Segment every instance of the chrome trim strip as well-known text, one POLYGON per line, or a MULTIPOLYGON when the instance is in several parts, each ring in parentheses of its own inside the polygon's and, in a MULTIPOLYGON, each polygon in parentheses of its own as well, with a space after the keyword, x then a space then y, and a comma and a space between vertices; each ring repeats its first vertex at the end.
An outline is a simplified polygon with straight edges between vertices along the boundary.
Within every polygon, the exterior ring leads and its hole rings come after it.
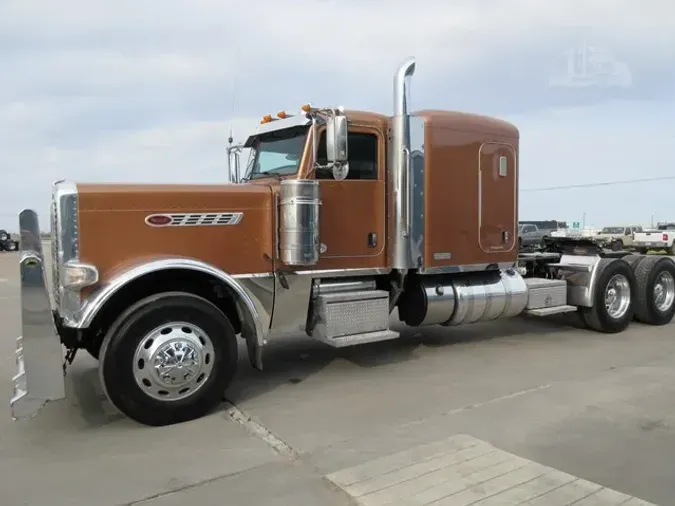
POLYGON ((417 268, 422 267, 425 263, 426 248, 425 233, 426 222, 425 211, 425 179, 426 159, 424 147, 426 124, 425 119, 413 114, 410 118, 410 160, 409 164, 411 193, 410 200, 412 211, 410 216, 409 259, 409 264, 417 268))
POLYGON ((49 402, 65 398, 65 390, 62 346, 55 325, 49 296, 45 279, 44 258, 37 214, 32 210, 23 210, 19 216, 21 234, 20 249, 21 303, 22 336, 17 339, 16 359, 17 373, 13 378, 13 395, 10 402, 13 420, 32 416, 49 402))
MULTIPOLYGON (((268 301, 263 301, 261 296, 255 294, 253 290, 247 289, 242 281, 242 276, 234 277, 213 266, 195 259, 176 257, 166 257, 131 267, 100 287, 94 294, 85 300, 82 309, 68 326, 79 329, 88 328, 92 323, 96 315, 111 297, 130 282, 151 273, 169 269, 180 269, 196 271, 211 275, 223 282, 233 289, 238 297, 238 306, 242 320, 247 329, 254 334, 258 345, 262 346, 270 324, 273 299, 273 292, 268 301)), ((272 273, 261 275, 251 275, 252 280, 258 277, 273 277, 272 273)))
POLYGON ((442 274, 446 274, 468 272, 474 272, 488 270, 504 270, 516 268, 517 262, 496 262, 494 263, 485 263, 462 265, 449 266, 429 267, 419 269, 418 273, 423 275, 442 274))
POLYGON ((393 270, 390 268, 358 268, 356 269, 334 269, 312 270, 307 270, 295 271, 288 273, 291 274, 306 276, 311 276, 317 278, 326 278, 341 277, 358 276, 381 275, 388 275, 393 270))

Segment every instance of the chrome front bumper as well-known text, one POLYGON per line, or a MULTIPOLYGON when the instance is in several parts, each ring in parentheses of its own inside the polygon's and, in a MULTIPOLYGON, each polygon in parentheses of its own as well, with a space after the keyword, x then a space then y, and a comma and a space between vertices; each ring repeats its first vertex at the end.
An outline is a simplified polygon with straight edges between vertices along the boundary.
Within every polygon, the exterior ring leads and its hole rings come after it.
POLYGON ((17 339, 16 360, 17 372, 13 379, 14 392, 11 401, 12 416, 14 420, 32 416, 49 402, 65 398, 65 385, 63 367, 64 356, 60 338, 57 332, 45 278, 44 258, 37 214, 31 210, 23 210, 19 216, 21 235, 20 250, 21 302, 22 336, 17 339))

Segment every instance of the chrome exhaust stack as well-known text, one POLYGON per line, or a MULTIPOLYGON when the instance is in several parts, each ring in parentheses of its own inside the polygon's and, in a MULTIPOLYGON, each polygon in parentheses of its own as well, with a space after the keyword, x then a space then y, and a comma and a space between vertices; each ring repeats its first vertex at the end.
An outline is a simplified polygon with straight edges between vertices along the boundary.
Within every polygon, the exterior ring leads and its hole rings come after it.
POLYGON ((392 228, 389 239, 392 268, 400 270, 405 270, 415 267, 415 260, 412 253, 410 232, 411 228, 411 186, 412 180, 410 172, 410 120, 407 101, 407 86, 406 79, 412 76, 415 72, 416 62, 414 58, 410 58, 400 66, 394 77, 394 116, 392 120, 391 142, 389 155, 390 163, 388 167, 389 191, 393 198, 393 219, 392 228))

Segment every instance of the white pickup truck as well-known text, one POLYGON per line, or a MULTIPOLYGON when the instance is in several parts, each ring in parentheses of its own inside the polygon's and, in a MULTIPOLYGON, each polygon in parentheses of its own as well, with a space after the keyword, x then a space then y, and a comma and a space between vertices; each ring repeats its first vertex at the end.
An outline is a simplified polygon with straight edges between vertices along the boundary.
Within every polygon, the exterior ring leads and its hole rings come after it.
POLYGON ((634 235, 633 246, 639 253, 644 254, 649 251, 658 250, 666 250, 669 255, 675 255, 675 223, 659 224, 656 229, 637 232, 634 235))

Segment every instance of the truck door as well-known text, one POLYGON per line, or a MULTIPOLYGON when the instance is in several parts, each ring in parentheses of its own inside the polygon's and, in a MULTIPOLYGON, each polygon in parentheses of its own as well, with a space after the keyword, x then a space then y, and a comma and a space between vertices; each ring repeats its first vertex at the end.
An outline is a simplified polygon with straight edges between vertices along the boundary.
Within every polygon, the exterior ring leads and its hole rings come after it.
MULTIPOLYGON (((317 269, 328 269, 343 268, 348 269, 384 267, 386 262, 385 235, 386 204, 385 195, 385 149, 383 134, 374 128, 350 126, 348 141, 349 172, 346 179, 339 181, 334 179, 330 170, 317 170, 313 176, 320 181, 322 205, 320 211, 320 232, 321 254, 317 269)), ((325 133, 321 133, 317 157, 320 164, 326 164, 325 133)))
POLYGON ((517 239, 517 162, 514 149, 510 144, 490 142, 483 144, 479 150, 478 193, 478 206, 479 246, 485 253, 494 253, 510 251, 515 247, 517 239))

